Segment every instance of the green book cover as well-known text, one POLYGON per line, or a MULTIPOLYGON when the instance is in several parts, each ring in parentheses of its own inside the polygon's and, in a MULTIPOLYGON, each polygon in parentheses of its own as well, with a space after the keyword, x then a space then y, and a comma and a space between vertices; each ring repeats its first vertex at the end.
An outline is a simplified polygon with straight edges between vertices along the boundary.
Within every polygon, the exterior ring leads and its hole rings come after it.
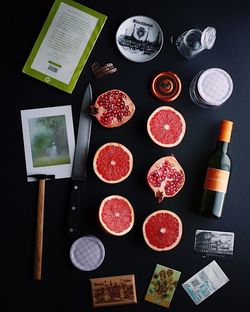
POLYGON ((100 33, 106 21, 107 16, 90 8, 71 0, 56 0, 53 5, 30 54, 23 68, 23 72, 46 83, 58 88, 71 94, 89 56, 100 33))

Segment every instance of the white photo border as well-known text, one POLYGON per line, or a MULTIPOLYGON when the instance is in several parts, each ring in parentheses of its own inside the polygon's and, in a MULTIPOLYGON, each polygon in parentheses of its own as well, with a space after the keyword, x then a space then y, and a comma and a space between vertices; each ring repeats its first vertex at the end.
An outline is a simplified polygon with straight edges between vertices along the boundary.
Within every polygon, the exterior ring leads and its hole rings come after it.
POLYGON ((75 140, 73 122, 72 114, 72 110, 70 105, 63 106, 42 108, 33 109, 21 110, 21 116, 23 136, 24 147, 27 177, 27 182, 35 181, 36 179, 27 176, 37 174, 44 174, 48 175, 55 174, 55 179, 66 178, 71 177, 72 173, 72 169, 74 157, 75 147, 75 140), (68 142, 70 162, 69 164, 56 165, 40 167, 33 167, 33 164, 31 146, 30 133, 28 120, 30 119, 44 117, 58 116, 59 115, 65 115, 66 129, 68 142))

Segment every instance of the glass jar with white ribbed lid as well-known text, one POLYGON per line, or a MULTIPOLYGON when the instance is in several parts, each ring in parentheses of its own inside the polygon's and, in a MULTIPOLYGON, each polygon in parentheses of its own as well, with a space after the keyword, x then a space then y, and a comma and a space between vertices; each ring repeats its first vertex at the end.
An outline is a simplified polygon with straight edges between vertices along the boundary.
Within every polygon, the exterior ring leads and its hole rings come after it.
POLYGON ((202 107, 207 108, 215 108, 220 106, 231 96, 233 89, 233 83, 232 79, 228 73, 224 70, 219 68, 208 68, 210 69, 200 71, 196 74, 192 80, 190 85, 189 92, 191 98, 194 103, 202 107))
POLYGON ((190 59, 197 55, 201 52, 205 50, 210 50, 213 46, 215 42, 216 38, 216 29, 213 27, 208 27, 202 31, 199 29, 191 29, 186 31, 177 38, 176 42, 176 46, 181 55, 185 57, 186 59, 190 59))

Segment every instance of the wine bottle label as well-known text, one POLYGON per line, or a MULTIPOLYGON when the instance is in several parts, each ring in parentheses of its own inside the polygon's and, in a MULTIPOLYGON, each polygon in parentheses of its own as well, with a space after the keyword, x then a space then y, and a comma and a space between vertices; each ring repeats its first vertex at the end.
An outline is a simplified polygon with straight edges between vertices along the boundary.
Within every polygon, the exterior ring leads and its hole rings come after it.
POLYGON ((228 182, 230 173, 229 171, 212 168, 208 168, 207 171, 204 187, 204 189, 216 191, 226 193, 227 189, 228 182))

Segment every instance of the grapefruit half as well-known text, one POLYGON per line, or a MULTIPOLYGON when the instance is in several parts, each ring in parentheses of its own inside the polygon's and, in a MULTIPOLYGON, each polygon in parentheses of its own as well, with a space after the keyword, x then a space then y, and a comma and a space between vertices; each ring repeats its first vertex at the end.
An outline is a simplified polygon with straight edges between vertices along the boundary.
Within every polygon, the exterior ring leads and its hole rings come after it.
POLYGON ((147 245, 152 249, 158 251, 167 251, 172 249, 178 245, 182 236, 182 224, 181 220, 175 213, 168 210, 158 210, 148 216, 145 220, 143 224, 143 233, 144 239, 147 245))
POLYGON ((176 110, 171 107, 167 106, 163 106, 156 109, 149 117, 147 123, 147 130, 150 137, 157 145, 164 147, 173 147, 179 144, 182 140, 185 134, 186 128, 186 124, 184 119, 182 115, 176 110))
POLYGON ((131 153, 128 148, 123 145, 119 143, 114 142, 110 142, 103 145, 99 148, 95 154, 93 162, 93 167, 94 171, 99 178, 103 181, 107 183, 118 183, 126 179, 130 174, 132 170, 133 166, 133 157, 131 153))
POLYGON ((98 215, 100 223, 103 229, 108 233, 116 236, 120 236, 125 234, 129 232, 132 228, 134 223, 134 211, 132 206, 130 202, 126 198, 119 195, 112 195, 107 197, 101 202, 98 215))

